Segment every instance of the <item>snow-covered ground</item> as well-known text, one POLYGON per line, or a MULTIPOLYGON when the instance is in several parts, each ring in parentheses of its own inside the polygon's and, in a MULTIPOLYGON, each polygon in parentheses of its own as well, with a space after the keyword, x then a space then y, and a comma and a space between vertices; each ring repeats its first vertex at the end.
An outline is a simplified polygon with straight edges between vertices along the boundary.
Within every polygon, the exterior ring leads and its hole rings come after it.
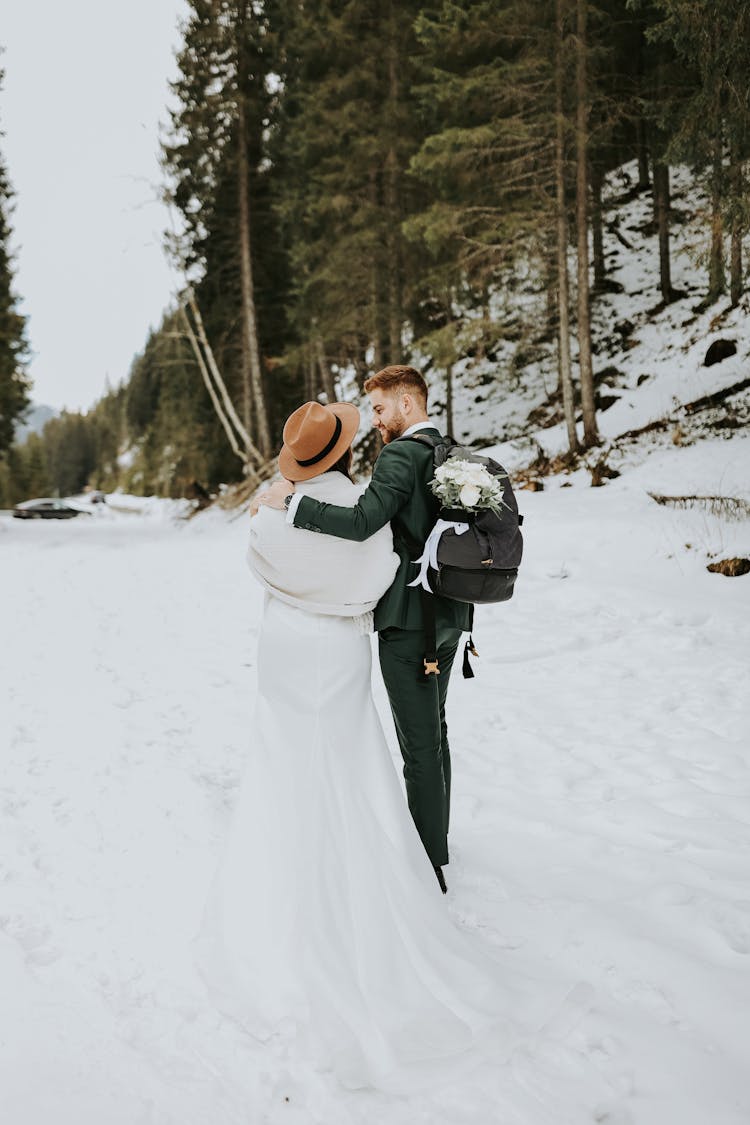
MULTIPOLYGON (((493 949, 502 973, 536 982, 541 997, 555 997, 550 1020, 508 1060, 436 1092, 409 1098, 345 1091, 280 1044, 259 1045, 212 1009, 190 963, 189 947, 228 820, 249 739, 256 670, 254 647, 263 598, 244 565, 247 519, 212 510, 186 523, 132 514, 55 523, 0 520, 0 685, 0 1120, 9 1125, 309 1125, 479 1125, 745 1125, 750 1118, 750 898, 750 707, 747 689, 750 576, 732 579, 705 572, 710 553, 750 554, 750 527, 700 510, 659 507, 647 492, 749 495, 750 438, 663 449, 603 488, 590 489, 584 472, 521 497, 527 554, 513 601, 477 613, 477 679, 453 681, 450 702, 455 794, 447 909, 493 949)), ((376 697, 395 750, 384 692, 376 676, 376 697)), ((248 894, 254 866, 266 857, 248 856, 248 894)))

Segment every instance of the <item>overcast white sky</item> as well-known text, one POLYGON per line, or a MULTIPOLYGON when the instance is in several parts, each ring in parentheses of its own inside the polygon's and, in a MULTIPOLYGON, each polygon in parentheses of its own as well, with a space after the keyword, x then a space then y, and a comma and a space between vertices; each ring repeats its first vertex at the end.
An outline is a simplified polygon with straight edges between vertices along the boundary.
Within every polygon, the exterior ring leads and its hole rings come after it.
POLYGON ((0 146, 16 196, 12 221, 16 254, 16 283, 32 349, 33 401, 85 410, 103 393, 107 377, 113 385, 125 378, 134 355, 142 348, 150 325, 156 325, 176 283, 162 251, 162 233, 169 219, 158 197, 162 180, 158 162, 159 123, 167 120, 168 80, 175 75, 174 49, 179 42, 178 19, 186 13, 183 0, 4 0, 0 36, 5 79, 0 97, 0 146))

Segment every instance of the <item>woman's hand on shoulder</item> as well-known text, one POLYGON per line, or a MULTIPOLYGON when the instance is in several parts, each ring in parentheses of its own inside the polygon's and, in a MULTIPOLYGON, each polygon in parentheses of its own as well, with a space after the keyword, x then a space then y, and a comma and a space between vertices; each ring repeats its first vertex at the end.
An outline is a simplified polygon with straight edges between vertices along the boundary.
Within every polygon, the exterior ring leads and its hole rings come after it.
POLYGON ((281 480, 275 482, 263 492, 256 497, 251 508, 251 515, 256 514, 259 506, 267 506, 277 510, 284 510, 285 506, 284 501, 286 497, 295 491, 294 483, 282 478, 281 480), (252 510, 255 505, 255 511, 252 510))

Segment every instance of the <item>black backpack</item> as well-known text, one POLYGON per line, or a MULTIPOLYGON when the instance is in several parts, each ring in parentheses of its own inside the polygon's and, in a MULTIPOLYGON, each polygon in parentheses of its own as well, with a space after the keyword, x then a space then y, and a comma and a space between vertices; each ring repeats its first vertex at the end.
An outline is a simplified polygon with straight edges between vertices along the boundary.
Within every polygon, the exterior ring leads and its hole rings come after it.
MULTIPOLYGON (((439 509, 437 520, 470 525, 461 535, 449 527, 440 534, 436 552, 436 566, 427 565, 426 577, 431 593, 472 605, 471 624, 473 629, 473 605, 506 602, 512 595, 523 551, 522 522, 508 474, 496 461, 457 444, 451 438, 438 438, 419 431, 399 440, 413 440, 433 449, 433 472, 452 456, 483 465, 492 475, 502 478, 503 505, 499 513, 486 509, 475 513, 462 509, 439 509)), ((426 639, 425 674, 439 673, 435 652, 435 607, 431 595, 422 587, 426 639)), ((471 633, 464 650, 463 675, 467 678, 474 677, 467 654, 477 655, 471 633)))

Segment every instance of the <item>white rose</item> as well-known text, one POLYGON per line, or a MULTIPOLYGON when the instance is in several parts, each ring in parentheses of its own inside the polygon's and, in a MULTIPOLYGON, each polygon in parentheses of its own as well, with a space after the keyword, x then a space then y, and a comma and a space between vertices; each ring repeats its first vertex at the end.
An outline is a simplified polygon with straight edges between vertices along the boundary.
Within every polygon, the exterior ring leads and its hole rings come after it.
POLYGON ((485 487, 490 484, 492 479, 484 466, 477 464, 472 464, 467 473, 468 479, 474 484, 485 487))
POLYGON ((480 488, 475 484, 471 483, 467 483, 462 486, 459 495, 460 502, 465 508, 470 508, 476 505, 480 497, 480 488))

